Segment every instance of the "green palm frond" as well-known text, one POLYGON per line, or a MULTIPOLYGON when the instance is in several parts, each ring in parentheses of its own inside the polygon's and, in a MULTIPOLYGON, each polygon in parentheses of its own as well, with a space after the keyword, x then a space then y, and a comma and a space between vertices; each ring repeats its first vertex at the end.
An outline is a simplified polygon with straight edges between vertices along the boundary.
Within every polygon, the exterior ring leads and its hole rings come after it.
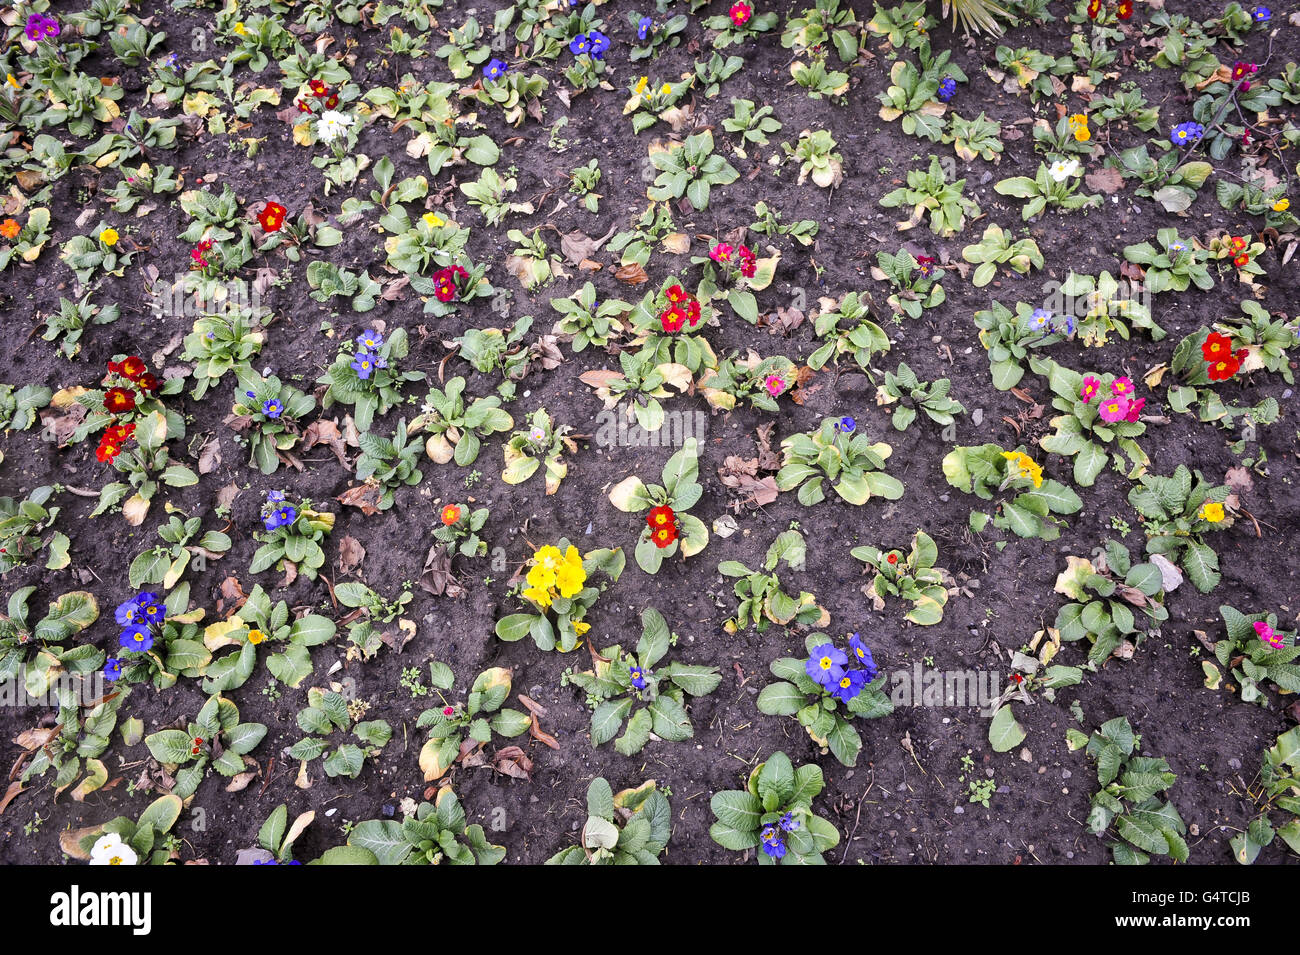
POLYGON ((998 18, 1010 18, 1014 16, 993 0, 943 0, 943 12, 946 17, 951 9, 955 27, 959 21, 964 32, 968 34, 973 31, 986 32, 994 36, 1001 36, 1005 28, 998 18))

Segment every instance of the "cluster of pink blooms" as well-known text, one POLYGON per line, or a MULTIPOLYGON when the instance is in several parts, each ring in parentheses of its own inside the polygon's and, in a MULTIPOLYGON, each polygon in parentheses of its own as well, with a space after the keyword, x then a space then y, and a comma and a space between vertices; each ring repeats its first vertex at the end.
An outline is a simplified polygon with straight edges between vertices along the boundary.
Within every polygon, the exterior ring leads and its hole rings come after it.
POLYGON ((1145 404, 1145 398, 1133 399, 1134 385, 1130 378, 1126 377, 1115 378, 1110 385, 1111 395, 1106 397, 1098 397, 1102 383, 1096 376, 1086 376, 1079 394, 1085 403, 1090 403, 1095 396, 1099 398, 1098 410, 1101 418, 1108 423, 1116 423, 1121 421, 1136 422, 1145 404))
POLYGON ((725 266, 738 266, 742 276, 749 278, 754 276, 756 272, 756 255, 746 246, 742 245, 737 248, 725 243, 718 243, 713 246, 710 252, 710 257, 716 262, 725 266))
POLYGON ((1259 639, 1274 649, 1282 649, 1285 645, 1283 636, 1274 631, 1268 624, 1262 621, 1258 621, 1254 623, 1254 628, 1259 639))

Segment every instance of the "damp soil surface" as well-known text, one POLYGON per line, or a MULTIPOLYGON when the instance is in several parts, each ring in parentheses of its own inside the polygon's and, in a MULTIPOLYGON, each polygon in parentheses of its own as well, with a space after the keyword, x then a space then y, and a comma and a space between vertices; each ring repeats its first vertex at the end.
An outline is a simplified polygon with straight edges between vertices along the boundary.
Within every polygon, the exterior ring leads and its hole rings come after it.
MULTIPOLYGON (((925 419, 897 434, 868 377, 847 367, 815 373, 775 416, 747 409, 707 415, 701 442, 702 520, 735 515, 739 531, 649 577, 630 559, 640 520, 611 506, 607 489, 630 474, 657 477, 667 450, 581 442, 558 493, 546 496, 540 476, 513 488, 501 482, 501 439, 488 440, 472 469, 423 461, 423 481, 397 490, 393 509, 368 517, 333 500, 355 482, 324 447, 302 454, 304 468, 261 476, 224 421, 234 397, 229 376, 202 401, 175 399, 189 421, 183 457, 216 437, 222 461, 194 487, 166 494, 169 504, 231 534, 233 549, 190 577, 193 603, 217 614, 229 576, 300 608, 335 613, 326 581, 248 573, 264 492, 283 489, 337 511, 324 577, 361 580, 388 597, 411 585, 416 638, 365 663, 345 660, 345 638, 314 650, 314 676, 273 699, 265 666, 232 695, 243 717, 271 727, 254 754, 260 776, 236 794, 211 774, 179 824, 183 858, 230 864, 277 804, 318 815, 297 846, 302 860, 344 841, 343 823, 378 818, 425 793, 416 716, 430 703, 399 685, 403 669, 441 659, 456 672, 456 700, 484 668, 511 667, 515 689, 546 708, 540 724, 559 749, 521 736, 532 779, 459 766, 448 776, 467 811, 516 862, 540 863, 578 838, 589 780, 602 775, 618 789, 652 778, 673 795, 668 863, 736 863, 742 857, 711 842, 709 800, 777 749, 822 766, 827 784, 815 807, 841 831, 833 863, 1106 863, 1110 851, 1086 826, 1096 769, 1065 737, 1125 714, 1141 736, 1141 752, 1166 756, 1179 779, 1168 795, 1191 827, 1192 862, 1232 864, 1228 839, 1254 816, 1247 790, 1265 749, 1291 724, 1283 697, 1266 709, 1205 685, 1196 630, 1220 638, 1219 603, 1294 619, 1300 605, 1293 537, 1300 525, 1293 395, 1279 377, 1260 373, 1222 386, 1233 399, 1278 398, 1282 420, 1259 431, 1250 453, 1268 460, 1241 503, 1254 516, 1215 538, 1224 579, 1209 596, 1186 584, 1169 596, 1170 620, 1128 660, 1112 659, 1078 685, 1016 707, 1028 737, 1010 753, 994 754, 978 708, 907 706, 860 726, 865 746, 852 769, 820 751, 793 719, 761 715, 755 703, 773 660, 803 652, 800 628, 725 633, 736 600, 716 565, 726 559, 757 566, 772 539, 795 523, 809 542, 805 569, 780 571, 789 589, 811 591, 829 614, 828 633, 862 633, 885 671, 980 669, 1009 679, 1009 656, 1052 622, 1063 599, 1052 587, 1069 554, 1088 556, 1108 536, 1141 553, 1143 539, 1124 475, 1105 471, 1060 540, 1047 543, 967 530, 974 499, 949 486, 939 464, 952 444, 1030 445, 1047 430, 1051 399, 1044 380, 1029 373, 1016 393, 995 391, 971 315, 994 301, 1036 303, 1069 271, 1116 274, 1123 249, 1168 224, 1200 237, 1251 232, 1260 224, 1220 209, 1210 184, 1182 218, 1124 190, 1087 213, 1048 213, 1028 225, 1047 266, 1023 278, 1004 270, 983 290, 951 270, 944 305, 887 329, 894 344, 879 366, 905 360, 924 381, 946 376, 966 409, 949 441, 925 419), (566 669, 590 665, 587 647, 566 655, 495 638, 494 621, 521 608, 508 582, 532 549, 564 535, 586 548, 623 546, 629 567, 590 614, 592 644, 634 646, 643 608, 658 607, 679 637, 677 659, 720 668, 721 688, 689 705, 696 732, 689 743, 652 742, 633 759, 591 744, 583 695, 561 681, 566 669), (893 448, 888 470, 907 485, 901 501, 853 507, 833 497, 809 509, 789 493, 758 509, 740 507, 717 475, 728 456, 755 457, 757 428, 775 421, 772 442, 841 414, 893 448), (303 735, 294 720, 310 686, 346 678, 395 735, 357 779, 327 778, 314 762, 306 789, 285 750, 303 735), (861 589, 870 580, 847 552, 858 544, 904 547, 919 527, 931 535, 960 587, 937 626, 908 625, 897 600, 876 611, 861 589), (506 560, 456 558, 461 597, 433 596, 418 585, 442 503, 491 507, 484 537, 506 560), (349 577, 339 571, 339 543, 351 536, 367 553, 349 577), (987 807, 969 800, 968 780, 995 779, 987 807), (219 488, 240 487, 228 517, 213 515, 219 488)), ((934 36, 970 77, 953 105, 965 117, 984 111, 1013 131, 999 163, 957 164, 983 214, 950 240, 917 229, 900 236, 879 200, 911 170, 952 149, 908 137, 876 115, 894 53, 868 40, 844 105, 812 99, 791 83, 779 31, 738 49, 746 64, 713 99, 694 95, 695 127, 711 127, 722 150, 733 142, 721 127, 733 96, 771 105, 784 128, 745 158, 728 157, 741 175, 701 212, 673 209, 694 254, 751 220, 756 201, 822 226, 811 249, 750 234, 749 245, 782 251, 776 282, 760 296, 760 327, 729 314, 705 332, 715 349, 806 358, 818 344, 809 321, 783 321, 778 309, 812 312, 818 298, 865 290, 883 307, 887 287, 869 275, 876 253, 911 241, 921 253, 956 262, 989 222, 1020 229, 1020 206, 994 193, 997 180, 1037 170, 1027 119, 1058 116, 1053 103, 1010 94, 986 75, 996 44, 964 41, 941 25, 934 36), (803 128, 832 130, 844 159, 844 183, 833 192, 797 182, 795 166, 767 162, 803 128)), ((554 62, 531 67, 551 79, 544 120, 512 129, 486 108, 478 112, 538 212, 490 229, 450 186, 477 176, 477 167, 450 168, 431 181, 429 208, 474 226, 468 252, 513 296, 507 317, 537 316, 530 340, 550 329, 550 301, 592 280, 601 300, 644 294, 616 280, 613 254, 529 294, 505 272, 506 226, 602 236, 644 211, 646 147, 666 126, 635 137, 621 107, 642 66, 617 55, 635 37, 620 3, 602 9, 613 44, 609 89, 557 99, 566 82, 554 62), (597 215, 567 195, 566 172, 596 157, 604 174, 597 215), (563 116, 564 152, 550 147, 550 127, 563 116)), ((68 362, 32 331, 76 285, 52 245, 34 267, 7 271, 0 381, 92 385, 114 354, 163 354, 163 367, 183 365, 177 345, 189 322, 154 318, 142 273, 151 264, 166 276, 189 263, 181 209, 166 203, 130 224, 137 263, 98 293, 123 308, 118 323, 88 330, 80 356, 68 362)), ((477 373, 443 344, 469 328, 504 324, 484 299, 437 320, 410 291, 362 316, 309 299, 304 267, 275 254, 253 264, 286 271, 293 281, 265 295, 274 317, 256 364, 309 391, 342 340, 381 322, 411 334, 410 369, 469 378, 469 394, 489 394, 500 380, 477 373)), ((193 184, 230 184, 249 207, 266 199, 331 215, 348 195, 369 195, 370 179, 330 193, 273 110, 259 110, 241 135, 265 138, 251 160, 218 136, 186 134, 166 159, 193 184)), ((106 613, 85 636, 108 650, 117 642, 110 609, 129 594, 129 559, 152 544, 164 500, 134 529, 117 513, 89 519, 93 498, 62 496, 73 564, 59 572, 24 566, 5 577, 4 592, 35 584, 34 608, 68 589, 91 589, 106 613)), ((1211 291, 1158 296, 1152 315, 1169 336, 1157 344, 1140 332, 1091 353, 1067 340, 1048 352, 1070 368, 1105 366, 1135 379, 1170 357, 1173 343, 1257 294, 1267 310, 1291 315, 1298 291, 1295 266, 1269 248, 1256 290, 1225 274, 1211 291)), ((140 812, 153 796, 133 785, 150 770, 147 750, 116 738, 105 757, 111 783, 79 803, 37 779, 0 818, 0 861, 59 862, 58 832, 140 812)), ((95 489, 111 478, 89 441, 64 449, 40 440, 38 428, 1 437, 0 493, 17 496, 40 483, 95 489)), ((1165 409, 1162 390, 1148 392, 1146 450, 1159 474, 1185 463, 1218 482, 1240 460, 1228 446, 1241 435, 1165 409)), ((600 348, 574 355, 566 345, 563 364, 520 381, 514 420, 541 406, 581 434, 595 434, 602 404, 578 375, 618 361, 600 348)), ((336 27, 331 51, 347 46, 358 85, 450 78, 437 57, 381 59, 384 30, 336 27)), ((165 691, 136 686, 124 711, 152 731, 194 714, 203 699, 196 680, 165 691)), ((74 234, 82 205, 107 212, 99 190, 116 178, 82 169, 58 183, 51 204, 56 244, 74 234)), ((363 226, 323 255, 339 265, 386 279, 383 233, 363 226)), ((1167 128, 1188 104, 1175 71, 1128 67, 1167 128)), ((209 13, 147 2, 143 10, 183 58, 194 56, 180 39, 207 28, 209 13)), ((372 123, 357 149, 393 159, 399 178, 428 171, 403 151, 409 136, 372 123)), ((6 768, 21 755, 13 737, 54 717, 48 707, 0 710, 0 747, 6 768)), ((676 77, 707 52, 706 33, 694 19, 683 44, 653 62, 651 77, 676 77)), ((1015 28, 1002 43, 1067 53, 1068 23, 1015 28)), ((122 78, 126 106, 143 100, 143 80, 101 53, 86 69, 122 78)), ((1148 135, 1111 126, 1087 167, 1148 135)), ((655 255, 650 280, 691 270, 686 256, 655 255)), ((1273 62, 1297 57, 1295 28, 1281 29, 1273 62)), ((468 4, 450 3, 435 12, 443 30, 462 23, 468 4)), ((417 385, 415 405, 391 411, 373 429, 386 434, 423 399, 417 385)), ((1120 44, 1122 65, 1150 56, 1133 35, 1120 44)), ((1268 37, 1254 32, 1240 57, 1263 61, 1268 37)), ((1039 452, 1047 471, 1068 481, 1069 462, 1039 452)), ((274 65, 260 78, 236 69, 235 82, 277 83, 274 65)), ((696 396, 675 399, 671 410, 709 410, 696 396)), ((1279 839, 1259 861, 1288 859, 1279 839)), ((1081 663, 1083 651, 1071 645, 1057 662, 1081 663)))

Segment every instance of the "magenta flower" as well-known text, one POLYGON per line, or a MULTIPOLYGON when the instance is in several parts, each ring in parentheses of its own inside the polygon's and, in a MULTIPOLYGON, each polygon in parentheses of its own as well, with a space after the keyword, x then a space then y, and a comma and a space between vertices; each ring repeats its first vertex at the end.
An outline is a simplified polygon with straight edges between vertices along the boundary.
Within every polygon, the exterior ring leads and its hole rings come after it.
POLYGON ((1130 403, 1125 418, 1126 422, 1137 422, 1141 412, 1145 404, 1145 398, 1140 398, 1130 403))
POLYGON ((25 27, 26 36, 34 42, 59 36, 60 30, 58 22, 54 19, 40 14, 33 14, 28 17, 25 27))
POLYGON ((1101 384, 1100 380, 1094 376, 1089 375, 1084 378, 1080 394, 1085 403, 1090 403, 1093 398, 1097 395, 1101 384))
POLYGON ((1111 390, 1114 395, 1123 397, 1132 394, 1134 389, 1133 382, 1127 377, 1120 377, 1113 380, 1111 384, 1111 390))
POLYGON ((1126 398, 1114 396, 1101 402, 1099 406, 1099 413, 1102 419, 1108 423, 1115 423, 1125 419, 1129 411, 1130 403, 1126 398))
POLYGON ((781 376, 774 374, 768 376, 765 380, 764 385, 769 394, 773 397, 776 397, 783 393, 786 388, 786 382, 781 376))
POLYGON ((711 248, 710 257, 716 262, 726 264, 731 261, 734 251, 733 246, 725 243, 718 243, 711 248))
POLYGON ((1268 624, 1262 621, 1258 621, 1254 623, 1254 628, 1260 640, 1266 643, 1274 649, 1282 649, 1285 645, 1283 637, 1275 632, 1268 624))

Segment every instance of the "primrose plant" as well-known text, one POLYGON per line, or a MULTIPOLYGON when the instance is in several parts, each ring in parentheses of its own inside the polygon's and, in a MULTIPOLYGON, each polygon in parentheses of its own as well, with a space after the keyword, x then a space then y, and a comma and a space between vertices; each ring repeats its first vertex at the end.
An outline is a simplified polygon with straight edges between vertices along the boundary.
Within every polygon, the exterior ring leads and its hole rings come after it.
POLYGON ((641 569, 650 574, 658 573, 663 561, 675 555, 679 549, 684 558, 694 556, 704 549, 709 539, 708 530, 702 521, 687 512, 702 496, 703 488, 698 481, 698 444, 694 436, 685 440, 682 448, 671 456, 662 469, 661 478, 663 483, 647 485, 635 474, 616 484, 609 494, 611 503, 625 513, 646 513, 645 526, 642 530, 635 549, 635 558, 641 569))
POLYGON ((779 680, 766 686, 759 694, 758 708, 766 714, 796 717, 811 739, 824 752, 829 751, 845 766, 855 766, 862 746, 861 737, 850 721, 855 718, 870 719, 881 717, 893 712, 893 703, 882 689, 888 676, 880 672, 869 649, 856 632, 847 639, 848 652, 836 647, 833 639, 822 633, 811 633, 806 640, 807 658, 782 658, 773 662, 769 668, 779 680))
POLYGON ((655 781, 650 780, 638 787, 614 793, 604 777, 596 777, 587 789, 587 819, 580 832, 580 844, 562 850, 547 860, 546 865, 657 865, 671 837, 672 813, 668 798, 659 790, 655 781))
POLYGON ((587 706, 592 707, 591 736, 593 745, 599 746, 614 739, 616 751, 625 756, 632 756, 640 752, 653 736, 668 742, 684 741, 694 736, 694 727, 686 706, 686 696, 705 696, 717 689, 722 679, 717 668, 684 664, 674 660, 661 667, 660 663, 678 639, 657 609, 648 608, 641 613, 642 633, 634 652, 630 653, 615 644, 593 655, 593 670, 580 672, 566 671, 562 683, 578 686, 587 694, 587 706))
POLYGON ((831 822, 813 813, 811 804, 825 786, 821 768, 815 763, 795 767, 787 755, 778 751, 753 769, 744 789, 720 791, 712 797, 710 805, 716 820, 709 830, 714 842, 728 850, 743 851, 761 847, 757 856, 759 863, 793 865, 824 864, 823 854, 839 844, 839 831, 831 822))

